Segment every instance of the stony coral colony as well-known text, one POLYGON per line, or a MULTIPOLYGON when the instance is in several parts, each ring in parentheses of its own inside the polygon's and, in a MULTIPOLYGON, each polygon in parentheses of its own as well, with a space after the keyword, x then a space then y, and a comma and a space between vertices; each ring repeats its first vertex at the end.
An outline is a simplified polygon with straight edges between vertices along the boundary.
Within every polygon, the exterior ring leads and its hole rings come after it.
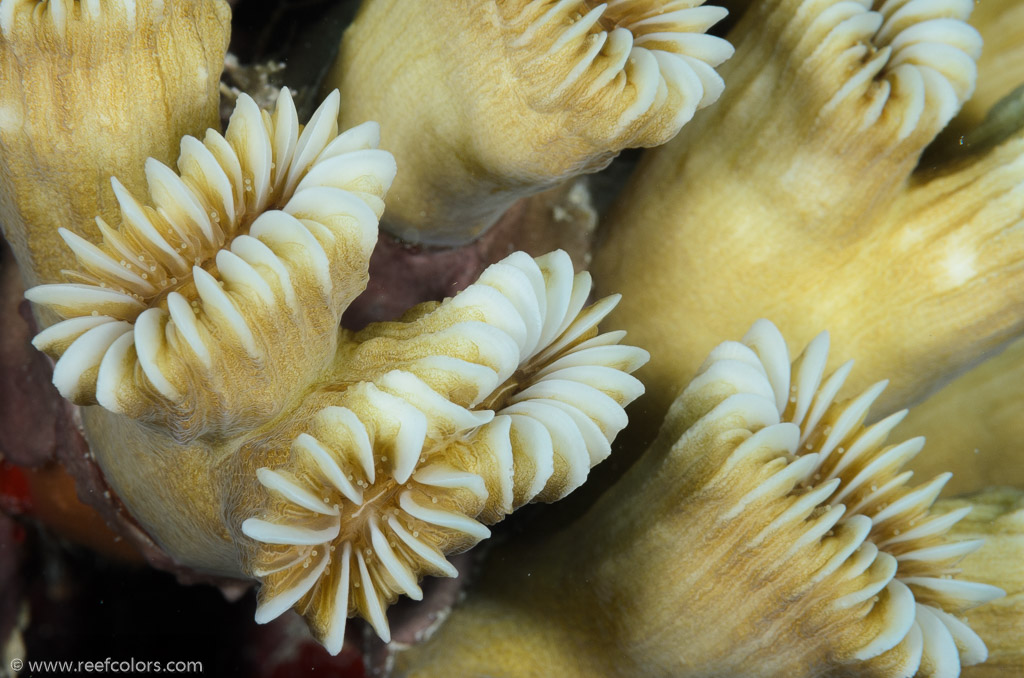
MULTIPOLYGON (((385 643, 392 637, 386 609, 402 595, 420 600, 424 576, 456 576, 448 557, 487 539, 491 526, 528 502, 555 502, 581 486, 627 425, 625 407, 643 394, 615 451, 627 473, 597 477, 581 516, 497 545, 445 622, 414 648, 391 643, 385 665, 393 675, 898 676, 1017 675, 1024 667, 1022 499, 1015 489, 937 503, 948 473, 915 485, 906 467, 925 447, 922 437, 887 444, 911 405, 1019 334, 1024 162, 1020 89, 1009 93, 983 122, 954 118, 976 88, 990 102, 1024 77, 1019 3, 991 0, 976 28, 968 22, 972 3, 953 0, 762 0, 741 7, 725 38, 709 34, 727 11, 686 0, 447 2, 366 0, 344 34, 320 104, 304 126, 287 87, 264 109, 242 93, 222 135, 216 121, 231 12, 220 1, 0 0, 0 215, 42 328, 33 343, 54 359, 54 384, 75 406, 95 464, 113 493, 178 569, 259 582, 258 622, 295 610, 330 653, 341 651, 348 617, 363 617, 385 643), (380 236, 447 253, 492 237, 530 196, 605 167, 623 148, 650 147, 604 219, 593 254, 596 287, 617 294, 592 303, 588 257, 516 252, 493 263, 462 292, 355 331, 341 326, 342 315, 366 285, 371 254, 380 236), (952 119, 968 149, 933 141, 952 119), (977 61, 990 34, 998 46, 990 64, 977 61)), ((557 218, 530 225, 512 220, 513 245, 531 228, 559 232, 557 218)), ((1012 405, 1019 384, 992 383, 1012 405)))

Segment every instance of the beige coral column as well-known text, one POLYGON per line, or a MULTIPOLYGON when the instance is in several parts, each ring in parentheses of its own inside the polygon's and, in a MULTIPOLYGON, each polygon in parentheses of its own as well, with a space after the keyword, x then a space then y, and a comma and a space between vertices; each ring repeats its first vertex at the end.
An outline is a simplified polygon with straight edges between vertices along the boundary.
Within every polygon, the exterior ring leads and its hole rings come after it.
POLYGON ((1024 488, 1024 457, 1020 444, 1024 437, 1024 340, 1017 340, 1001 354, 990 359, 952 381, 913 410, 899 427, 904 431, 913 431, 925 435, 929 442, 929 453, 914 460, 909 466, 917 473, 926 475, 942 471, 952 471, 954 475, 945 491, 947 495, 976 491, 987 486, 1004 485, 1024 488))
POLYGON ((61 280, 60 270, 73 267, 74 259, 56 232, 60 226, 98 240, 99 233, 92 219, 97 215, 111 220, 118 210, 109 179, 114 175, 130 190, 141 193, 145 187, 142 160, 152 156, 168 164, 177 156, 179 140, 186 134, 200 134, 208 127, 218 128, 219 80, 230 30, 230 10, 223 0, 148 2, 105 1, 95 2, 4 0, 0 4, 0 221, 18 260, 26 286, 61 280))
POLYGON ((327 87, 340 89, 343 100, 340 123, 343 128, 372 118, 382 124, 382 147, 394 153, 400 168, 381 226, 404 241, 449 246, 465 244, 481 235, 519 198, 541 191, 573 176, 603 168, 624 148, 653 146, 668 141, 695 112, 715 101, 723 88, 714 68, 733 53, 730 44, 704 32, 727 14, 724 9, 681 0, 629 0, 613 3, 540 1, 367 0, 345 34, 338 59, 327 78, 327 87))
MULTIPOLYGON (((901 429, 925 435, 929 441, 929 453, 914 460, 909 466, 919 473, 930 474, 944 469, 955 474, 943 493, 950 495, 979 490, 987 486, 1008 485, 1024 488, 1024 457, 1020 445, 1024 432, 1024 340, 1018 339, 997 355, 986 355, 982 363, 954 379, 915 408, 901 425, 901 429)), ((985 47, 978 64, 979 78, 976 92, 928 151, 926 160, 972 156, 1020 132, 1024 125, 1024 4, 1018 0, 983 0, 976 7, 970 21, 983 35, 985 47)))
POLYGON ((861 388, 884 376, 892 380, 878 408, 883 413, 913 402, 1021 331, 1023 241, 1014 226, 1024 211, 1024 198, 1016 188, 1024 177, 1021 137, 1010 139, 981 157, 912 175, 920 153, 971 94, 981 37, 965 21, 971 3, 939 6, 920 1, 897 12, 893 3, 858 9, 849 3, 785 1, 753 6, 730 36, 737 46, 737 55, 722 68, 727 88, 715 109, 702 112, 670 143, 647 154, 608 221, 606 239, 595 255, 595 280, 625 297, 613 320, 653 354, 642 375, 650 395, 637 414, 652 422, 666 410, 675 386, 693 374, 717 337, 735 334, 759 316, 773 319, 793 345, 809 340, 817 327, 829 327, 839 355, 857 355, 859 368, 850 388, 861 388))

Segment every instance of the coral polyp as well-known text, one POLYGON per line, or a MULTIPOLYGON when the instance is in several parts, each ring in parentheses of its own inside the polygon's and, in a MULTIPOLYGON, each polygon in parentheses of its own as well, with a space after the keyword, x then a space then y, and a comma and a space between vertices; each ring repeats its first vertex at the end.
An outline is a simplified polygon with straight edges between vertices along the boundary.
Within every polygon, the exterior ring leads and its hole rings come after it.
MULTIPOLYGON (((483 479, 475 473, 458 470, 445 462, 444 455, 426 453, 427 416, 406 401, 368 385, 358 391, 375 409, 371 434, 353 411, 339 405, 323 409, 315 419, 318 438, 303 432, 293 442, 288 470, 259 469, 258 478, 274 499, 267 511, 274 519, 248 518, 242 525, 242 532, 263 545, 253 563, 253 573, 262 583, 256 621, 266 622, 293 606, 307 615, 312 629, 332 653, 340 652, 350 608, 371 622, 386 641, 390 636, 384 610, 400 594, 422 599, 418 579, 424 574, 455 576, 457 571, 444 557, 445 552, 465 550, 490 534, 487 528, 475 520, 489 495, 483 479), (436 461, 421 463, 421 454, 436 461)), ((493 414, 487 411, 475 417, 466 409, 464 427, 474 429, 493 414)))
MULTIPOLYGON (((788 465, 797 479, 790 492, 796 501, 778 520, 809 511, 819 516, 808 536, 850 530, 859 533, 866 551, 876 554, 890 575, 883 588, 899 610, 890 614, 891 634, 853 655, 858 659, 872 659, 901 675, 940 675, 951 666, 983 662, 987 654, 983 641, 955 615, 1005 594, 993 586, 954 579, 959 561, 982 546, 981 540, 947 542, 945 534, 966 512, 932 515, 929 511, 951 474, 942 474, 917 487, 907 484, 913 474, 902 467, 925 447, 923 437, 886 445, 889 433, 906 415, 902 410, 866 427, 870 407, 887 384, 880 381, 856 397, 841 401, 836 398, 854 364, 850 360, 826 377, 829 335, 817 335, 790 367, 786 344, 777 329, 765 320, 757 322, 741 343, 725 343, 715 349, 694 381, 681 396, 680 411, 707 407, 699 402, 737 387, 737 393, 753 393, 753 384, 770 385, 771 390, 757 395, 775 400, 781 425, 772 436, 785 440, 787 424, 794 426, 786 443, 788 465)), ((848 595, 834 603, 835 610, 847 610, 881 592, 880 587, 848 595)), ((750 493, 740 503, 753 503, 757 494, 750 493)), ((773 481, 765 480, 758 493, 773 486, 773 481)))
POLYGON ((741 340, 720 343, 674 402, 655 441, 618 482, 573 523, 542 538, 527 535, 493 551, 478 589, 425 644, 396 654, 396 673, 475 675, 501 669, 506 675, 625 676, 649 675, 840 676, 947 676, 986 659, 986 645, 961 617, 964 611, 1004 595, 996 586, 959 579, 958 562, 982 546, 978 539, 960 541, 947 535, 967 511, 930 511, 946 475, 914 487, 902 465, 923 447, 921 438, 888 445, 885 438, 904 412, 865 426, 865 418, 883 383, 849 399, 838 394, 853 365, 849 362, 827 373, 829 335, 820 333, 792 362, 784 338, 770 322, 761 319, 741 340), (473 651, 482 644, 501 650, 493 655, 473 651))
POLYGON ((390 636, 385 610, 402 594, 419 599, 422 576, 457 574, 445 557, 468 549, 489 535, 488 527, 526 503, 556 501, 581 485, 627 422, 623 408, 644 390, 629 374, 648 359, 645 350, 619 345, 624 333, 598 334, 597 325, 618 302, 616 295, 587 306, 592 282, 560 250, 538 258, 515 252, 484 271, 476 283, 448 299, 411 308, 399 321, 372 324, 355 334, 338 326, 342 312, 364 287, 383 199, 397 169, 390 154, 376 149, 379 127, 370 122, 338 134, 338 93, 331 94, 303 128, 286 89, 271 116, 242 95, 225 133, 183 139, 178 174, 153 160, 146 162, 152 206, 145 206, 113 182, 122 217, 116 230, 100 219, 101 245, 66 230, 62 233, 81 266, 64 274, 73 281, 30 288, 28 298, 66 318, 39 333, 34 342, 57 358, 53 383, 79 405, 100 404, 83 416, 94 454, 148 532, 181 563, 226 575, 256 578, 261 584, 257 621, 267 622, 293 606, 305 616, 315 635, 334 653, 340 652, 347 617, 360 614, 386 639, 390 636), (153 463, 171 465, 159 494, 131 492, 153 463), (178 506, 176 492, 196 495, 194 465, 206 465, 208 494, 178 506))
MULTIPOLYGON (((588 274, 572 275, 569 259, 561 252, 534 260, 520 253, 494 265, 471 287, 402 329, 418 343, 435 338, 470 341, 475 333, 491 353, 471 359, 425 355, 362 383, 332 386, 322 397, 332 403, 316 412, 293 441, 282 463, 255 471, 266 497, 256 515, 241 522, 241 532, 255 542, 245 552, 249 569, 262 582, 257 620, 266 622, 292 606, 305 615, 315 635, 333 652, 340 651, 346 617, 357 614, 368 620, 384 640, 391 638, 384 610, 402 594, 417 599, 423 597, 418 582, 424 575, 456 576, 444 555, 464 551, 490 535, 487 527, 528 502, 558 500, 584 483, 591 467, 608 457, 611 441, 626 423, 623 407, 642 393, 642 385, 627 374, 647 360, 643 350, 618 345, 621 333, 596 334, 596 324, 614 307, 615 297, 582 310, 591 287, 588 274), (449 326, 446 319, 474 310, 485 318, 496 310, 503 329, 470 322, 449 326)), ((385 334, 372 326, 355 338, 375 353, 374 338, 385 334)))
POLYGON ((516 74, 538 109, 564 107, 566 99, 579 108, 580 119, 575 122, 583 134, 614 148, 656 145, 672 138, 697 110, 717 101, 725 85, 714 69, 732 55, 732 46, 717 37, 704 34, 727 15, 726 10, 686 0, 653 3, 648 0, 614 0, 610 2, 510 3, 500 8, 509 34, 516 74))
POLYGON ((328 97, 307 126, 300 125, 288 90, 283 91, 273 116, 260 111, 250 97, 242 95, 224 137, 210 129, 202 142, 190 136, 182 139, 178 174, 151 158, 145 165, 152 205, 142 205, 115 180, 113 186, 122 216, 116 230, 97 218, 104 242, 98 246, 64 228, 60 231, 82 267, 66 274, 72 283, 42 285, 28 290, 26 297, 66 318, 38 335, 33 344, 58 359, 53 380, 61 394, 79 404, 98 403, 111 411, 169 426, 183 442, 205 433, 230 432, 273 417, 297 385, 283 375, 303 373, 309 378, 333 356, 340 314, 365 285, 366 261, 375 241, 377 219, 396 169, 391 155, 376 149, 380 130, 371 123, 337 134, 338 94, 328 97))
POLYGON ((653 427, 672 400, 678 383, 692 376, 702 357, 725 336, 739 334, 759 317, 771 317, 790 341, 803 345, 827 327, 843 355, 857 355, 861 369, 851 377, 857 390, 883 378, 891 380, 878 405, 891 412, 922 398, 946 378, 999 347, 1019 330, 1021 240, 1015 227, 1022 210, 1019 133, 950 163, 918 165, 922 153, 974 90, 982 36, 968 22, 971 2, 857 2, 805 0, 771 0, 753 4, 729 34, 737 53, 720 69, 730 85, 713 108, 698 112, 673 140, 647 154, 605 223, 607 236, 594 253, 594 277, 625 298, 613 318, 654 356, 641 375, 649 390, 646 406, 653 427))
POLYGON ((727 41, 705 33, 727 13, 693 0, 619 0, 611 2, 527 0, 457 4, 424 1, 370 0, 341 38, 340 55, 326 81, 340 90, 346 103, 340 114, 343 125, 374 119, 382 124, 384 146, 394 153, 401 168, 382 228, 408 241, 442 245, 465 244, 484 234, 515 201, 581 174, 602 169, 624 148, 654 146, 672 138, 697 110, 713 104, 724 87, 715 70, 734 51, 727 41), (384 102, 420 101, 415 109, 384 102), (458 157, 457 163, 438 163, 444 156, 458 157))

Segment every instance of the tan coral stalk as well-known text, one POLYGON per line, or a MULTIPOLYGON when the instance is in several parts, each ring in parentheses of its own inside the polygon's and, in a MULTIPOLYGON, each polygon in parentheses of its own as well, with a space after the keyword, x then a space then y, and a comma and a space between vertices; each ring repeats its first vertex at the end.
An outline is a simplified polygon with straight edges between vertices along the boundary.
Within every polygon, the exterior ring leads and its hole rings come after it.
POLYGON ((224 137, 210 130, 203 141, 184 138, 178 174, 154 161, 147 163, 152 208, 118 189, 122 220, 117 230, 101 223, 102 245, 64 233, 80 264, 68 277, 81 282, 33 287, 28 297, 67 318, 37 335, 35 342, 57 358, 53 381, 71 399, 102 404, 82 411, 90 447, 110 486, 155 540, 183 565, 225 576, 255 578, 262 583, 256 621, 267 622, 294 605, 331 652, 340 652, 347 616, 361 614, 387 639, 386 608, 401 594, 420 597, 419 580, 426 575, 455 575, 445 555, 465 550, 490 534, 487 527, 527 502, 558 500, 584 482, 591 467, 609 455, 612 438, 627 424, 623 408, 644 390, 630 373, 648 359, 644 350, 618 345, 624 333, 598 334, 596 326, 619 300, 611 296, 586 307, 591 289, 589 273, 574 274, 569 256, 559 250, 536 260, 518 252, 487 269, 476 283, 453 298, 415 307, 399 322, 371 325, 357 334, 338 328, 339 315, 363 287, 383 198, 396 169, 391 154, 375 149, 378 127, 372 122, 337 134, 337 94, 328 98, 303 129, 286 89, 273 115, 260 112, 250 98, 241 96, 224 137))
POLYGON ((988 360, 952 381, 911 411, 896 433, 915 431, 929 439, 929 454, 916 458, 909 466, 919 474, 930 475, 942 470, 951 470, 955 474, 945 491, 946 495, 975 491, 986 486, 1005 485, 1024 489, 1024 451, 1021 447, 1024 430, 1024 341, 1018 339, 1001 354, 988 360))
POLYGON ((673 406, 656 442, 630 471, 581 520, 523 559, 521 543, 493 556, 487 580, 426 645, 399 655, 397 675, 538 675, 547 661, 564 675, 643 676, 752 676, 817 675, 946 676, 985 659, 986 649, 976 634, 954 615, 1002 594, 996 587, 953 578, 959 560, 980 547, 980 541, 953 542, 944 535, 965 511, 935 515, 928 510, 948 475, 914 487, 900 466, 922 448, 922 439, 886 445, 886 436, 904 412, 864 427, 869 407, 885 385, 879 384, 848 402, 834 400, 850 370, 850 362, 826 377, 828 335, 819 335, 791 365, 784 340, 771 323, 759 321, 742 341, 720 344, 673 406), (510 627, 536 630, 521 643, 510 627))
POLYGON ((609 220, 607 240, 595 257, 595 275, 626 298, 615 319, 655 356, 643 374, 651 394, 650 412, 664 412, 677 382, 690 376, 718 336, 736 333, 760 315, 774 316, 788 340, 806 343, 820 326, 829 326, 840 353, 861 355, 861 370, 850 386, 856 390, 885 375, 892 381, 881 401, 883 411, 912 402, 1021 331, 1023 239, 1015 227, 1024 212, 1024 134, 1014 136, 986 154, 911 175, 919 154, 971 93, 981 39, 964 21, 972 3, 891 2, 870 7, 860 3, 802 0, 777 0, 752 7, 732 34, 738 52, 722 71, 730 85, 712 115, 699 114, 672 143, 648 153, 609 220))
POLYGON ((964 678, 1007 678, 1024 674, 1024 564, 1024 492, 1018 489, 990 488, 978 493, 937 502, 934 508, 936 512, 971 511, 968 515, 951 529, 951 535, 965 539, 984 539, 984 544, 978 551, 965 557, 960 565, 964 576, 976 581, 999 585, 1008 592, 1005 598, 966 612, 963 618, 985 642, 989 649, 989 659, 982 665, 966 668, 963 673, 964 678))
POLYGON ((223 0, 143 2, 124 0, 1 0, 0 5, 0 171, 0 222, 17 258, 27 285, 60 280, 60 269, 70 267, 74 260, 56 232, 62 226, 88 238, 99 238, 92 217, 113 218, 117 205, 108 185, 113 174, 132 192, 140 192, 145 184, 141 161, 150 156, 166 163, 173 159, 183 134, 200 134, 208 127, 218 127, 219 79, 228 42, 230 11, 223 0))
POLYGON ((60 390, 84 404, 99 400, 104 407, 81 410, 92 451, 118 495, 168 552, 180 562, 223 574, 238 574, 238 560, 223 521, 221 504, 228 487, 218 487, 215 469, 231 460, 240 432, 258 436, 259 427, 286 415, 322 372, 329 369, 339 345, 337 318, 365 281, 368 255, 376 236, 376 220, 394 165, 390 155, 372 149, 377 135, 372 123, 338 136, 336 125, 337 96, 328 99, 315 121, 301 129, 288 92, 283 93, 275 116, 260 112, 247 97, 240 101, 225 136, 209 130, 203 142, 185 137, 179 167, 182 177, 152 159, 146 163, 154 206, 143 206, 125 190, 117 190, 123 214, 117 229, 104 225, 102 244, 64 234, 80 266, 66 274, 78 283, 55 283, 34 288, 28 294, 65 319, 38 334, 35 341, 57 360, 53 379, 60 390), (309 194, 319 199, 315 216, 299 209, 309 194), (291 211, 305 217, 302 221, 274 208, 283 195, 291 211))
MULTIPOLYGON (((944 493, 957 494, 995 485, 1011 485, 1024 489, 1024 462, 1020 442, 1024 437, 1024 420, 1020 415, 1024 402, 1024 341, 1018 339, 998 355, 985 358, 981 364, 953 380, 915 408, 901 426, 905 430, 918 432, 929 438, 929 454, 914 460, 911 467, 921 474, 946 469, 956 474, 944 493)), ((929 150, 926 159, 972 155, 1024 129, 1024 63, 1024 3, 981 2, 972 17, 972 24, 978 26, 986 41, 984 53, 979 63, 979 91, 929 150), (1016 86, 1020 87, 987 110, 994 97, 1016 86)))
POLYGON ((539 191, 573 175, 602 168, 623 148, 658 145, 671 138, 696 110, 715 101, 723 86, 714 68, 733 52, 727 42, 703 33, 726 14, 721 8, 700 6, 700 0, 615 0, 605 3, 577 0, 437 2, 430 0, 375 0, 365 3, 342 41, 341 52, 327 82, 343 92, 342 126, 378 119, 383 129, 382 147, 394 153, 402 169, 391 194, 383 227, 408 241, 450 245, 468 242, 483 233, 517 198, 539 191))

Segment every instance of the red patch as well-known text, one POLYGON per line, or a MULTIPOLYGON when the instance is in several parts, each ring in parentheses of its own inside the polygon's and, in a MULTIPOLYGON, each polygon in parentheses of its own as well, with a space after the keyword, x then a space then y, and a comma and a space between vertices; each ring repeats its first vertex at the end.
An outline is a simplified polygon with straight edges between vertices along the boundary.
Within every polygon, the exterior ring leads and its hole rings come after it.
POLYGON ((328 676, 332 678, 365 678, 365 672, 361 656, 355 646, 347 643, 337 657, 330 656, 322 647, 310 641, 298 648, 295 658, 290 661, 277 665, 269 675, 269 678, 289 678, 293 676, 314 674, 328 676))
POLYGON ((5 461, 0 461, 0 510, 13 515, 18 515, 30 512, 32 508, 32 501, 29 483, 25 472, 20 468, 5 461))

